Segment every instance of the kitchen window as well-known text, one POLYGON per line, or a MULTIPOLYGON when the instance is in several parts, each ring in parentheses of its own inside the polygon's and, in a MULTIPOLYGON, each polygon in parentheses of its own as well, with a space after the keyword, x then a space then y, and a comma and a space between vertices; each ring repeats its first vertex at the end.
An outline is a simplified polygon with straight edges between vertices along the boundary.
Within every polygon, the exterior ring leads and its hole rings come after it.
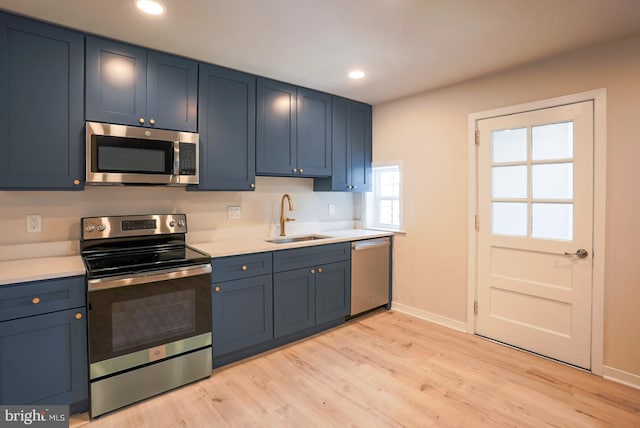
POLYGON ((364 194, 364 223, 367 228, 397 231, 402 231, 402 225, 403 212, 402 201, 402 174, 400 162, 387 162, 383 163, 374 163, 372 170, 372 191, 364 194))

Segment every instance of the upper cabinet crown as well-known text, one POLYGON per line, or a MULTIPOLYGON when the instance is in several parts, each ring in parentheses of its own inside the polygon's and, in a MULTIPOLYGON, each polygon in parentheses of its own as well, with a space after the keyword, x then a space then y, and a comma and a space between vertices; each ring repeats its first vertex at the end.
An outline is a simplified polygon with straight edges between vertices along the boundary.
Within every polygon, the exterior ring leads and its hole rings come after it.
POLYGON ((84 36, 80 33, 0 12, 0 189, 81 189, 84 175, 83 160, 83 80, 84 36))
POLYGON ((331 175, 331 95, 263 78, 258 78, 257 85, 256 156, 256 175, 319 177, 327 177, 331 175))
POLYGON ((193 132, 197 131, 197 102, 198 68, 197 62, 183 58, 148 50, 138 47, 99 38, 87 36, 86 41, 86 120, 193 132))

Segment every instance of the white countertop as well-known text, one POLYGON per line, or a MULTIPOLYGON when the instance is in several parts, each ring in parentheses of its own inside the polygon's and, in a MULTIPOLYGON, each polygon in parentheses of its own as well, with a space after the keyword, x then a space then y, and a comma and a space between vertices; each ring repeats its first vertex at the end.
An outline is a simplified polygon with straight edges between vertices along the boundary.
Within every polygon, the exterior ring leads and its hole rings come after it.
MULTIPOLYGON (((266 241, 269 239, 278 239, 266 237, 258 239, 245 237, 219 240, 207 242, 195 243, 191 243, 190 246, 208 254, 213 258, 236 255, 281 250, 295 248, 312 246, 380 237, 393 236, 392 232, 358 229, 349 229, 347 230, 332 230, 313 233, 315 235, 327 236, 330 238, 278 244, 266 241)), ((287 237, 295 237, 299 235, 287 235, 287 237)))
POLYGON ((73 256, 65 256, 43 257, 15 260, 0 261, 0 285, 56 278, 81 275, 85 275, 85 268, 82 259, 78 254, 73 256))
MULTIPOLYGON (((259 238, 243 236, 189 244, 190 246, 206 253, 213 257, 220 257, 271 251, 351 241, 378 237, 393 236, 392 232, 358 229, 348 229, 344 230, 335 230, 321 231, 313 234, 330 237, 325 239, 279 244, 267 242, 268 239, 278 239, 269 237, 259 238)), ((22 258, 17 260, 0 260, 0 285, 81 275, 85 275, 85 267, 80 255, 56 255, 49 257, 22 258)), ((286 237, 294 237, 299 235, 293 234, 286 237)))

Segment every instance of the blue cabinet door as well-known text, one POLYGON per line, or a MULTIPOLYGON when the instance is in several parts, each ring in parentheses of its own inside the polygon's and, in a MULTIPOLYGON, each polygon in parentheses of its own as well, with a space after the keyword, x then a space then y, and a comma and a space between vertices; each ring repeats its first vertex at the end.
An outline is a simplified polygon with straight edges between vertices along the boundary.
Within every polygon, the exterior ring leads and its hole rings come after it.
POLYGON ((195 61, 147 50, 143 48, 87 35, 86 42, 86 119, 93 121, 195 132, 197 128, 197 90, 198 66, 195 61))
POLYGON ((296 157, 297 141, 297 114, 296 110, 297 100, 297 88, 292 85, 258 77, 257 84, 256 155, 256 174, 262 175, 299 176, 296 157))
POLYGON ((315 325, 315 268, 310 268, 312 267, 277 273, 273 274, 274 288, 274 335, 276 338, 285 336, 315 325))
POLYGON ((199 97, 198 108, 200 144, 200 182, 196 189, 201 190, 239 190, 251 191, 255 189, 255 115, 256 77, 251 75, 210 65, 201 64, 199 74, 199 97))
POLYGON ((358 192, 366 192, 371 191, 371 187, 372 173, 371 169, 372 159, 372 111, 370 105, 357 102, 351 101, 349 122, 350 122, 349 138, 350 146, 351 186, 351 191, 358 192))
POLYGON ((213 284, 212 301, 213 353, 214 359, 218 356, 265 342, 273 338, 273 321, 272 278, 271 273, 255 277, 213 284))
POLYGON ((197 128, 198 64, 194 61, 183 58, 152 51, 149 51, 147 58, 147 117, 149 126, 158 128, 196 132, 197 128))
POLYGON ((7 405, 48 404, 71 405, 88 399, 88 370, 85 308, 80 308, 13 320, 0 323, 0 404, 7 405))
POLYGON ((372 155, 372 114, 370 105, 338 97, 333 97, 332 104, 332 173, 330 178, 315 178, 314 183, 314 191, 339 191, 362 192, 371 191, 371 185, 372 173, 371 169, 372 155))
POLYGON ((302 88, 298 88, 297 105, 297 167, 300 175, 309 177, 330 176, 332 171, 331 146, 331 114, 332 108, 330 95, 325 93, 302 88))
POLYGON ((316 269, 316 324, 320 324, 342 318, 349 314, 351 305, 350 301, 351 293, 351 270, 349 261, 320 265, 316 269))
POLYGON ((83 34, 6 14, 0 12, 0 189, 81 189, 84 181, 83 91, 84 43, 83 34))
POLYGON ((147 101, 147 51, 142 48, 99 38, 88 36, 86 37, 86 120, 129 125, 146 125, 147 101))

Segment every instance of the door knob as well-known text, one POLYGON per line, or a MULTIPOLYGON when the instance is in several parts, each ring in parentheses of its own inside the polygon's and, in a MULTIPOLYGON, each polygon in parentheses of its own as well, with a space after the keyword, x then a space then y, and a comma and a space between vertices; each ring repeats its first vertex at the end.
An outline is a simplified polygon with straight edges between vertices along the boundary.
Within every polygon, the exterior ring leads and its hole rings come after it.
POLYGON ((564 255, 569 255, 573 256, 574 255, 579 257, 580 258, 586 258, 588 255, 589 254, 587 250, 580 248, 582 249, 579 249, 574 253, 565 252, 564 255))

